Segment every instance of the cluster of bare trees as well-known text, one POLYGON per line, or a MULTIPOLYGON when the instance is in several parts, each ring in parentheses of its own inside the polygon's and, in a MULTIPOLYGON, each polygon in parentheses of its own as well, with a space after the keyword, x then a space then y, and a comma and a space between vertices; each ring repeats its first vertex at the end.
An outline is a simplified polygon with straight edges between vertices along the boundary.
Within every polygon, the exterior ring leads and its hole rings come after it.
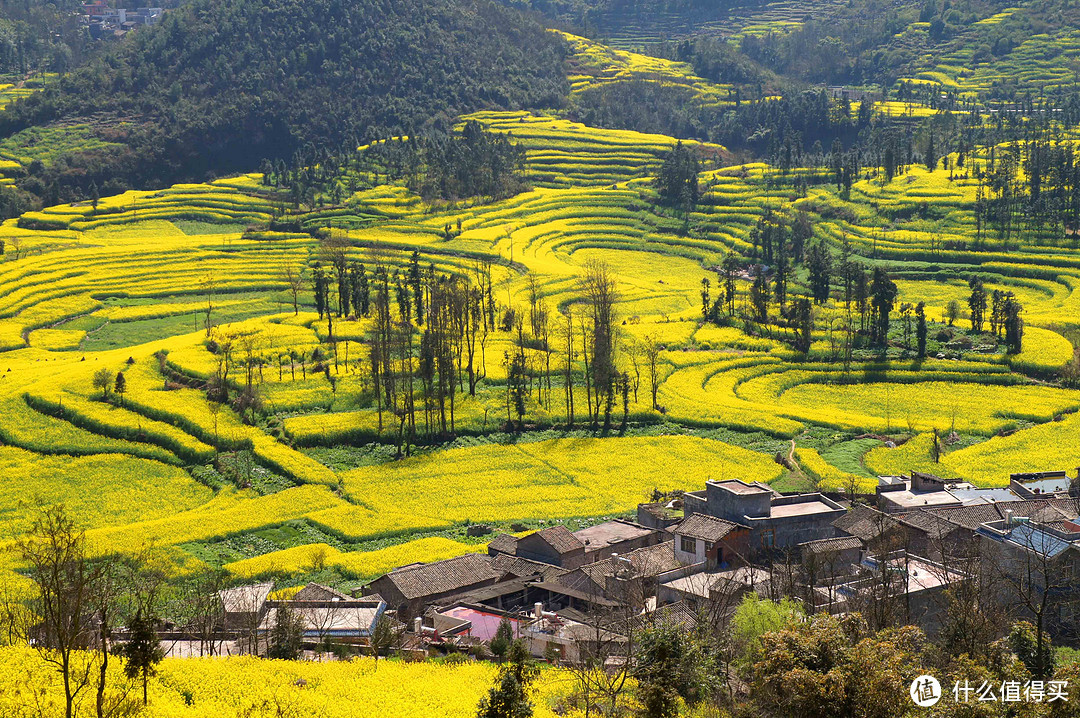
MULTIPOLYGON (((42 661, 58 673, 64 694, 65 718, 72 718, 89 702, 98 718, 129 715, 136 712, 135 689, 141 677, 144 704, 146 699, 145 684, 163 655, 153 628, 160 607, 166 576, 154 567, 146 555, 95 557, 89 555, 85 536, 61 505, 41 509, 28 532, 15 543, 16 560, 25 567, 32 584, 8 583, 0 596, 0 641, 10 645, 28 645, 36 648, 42 661), (126 658, 124 670, 128 682, 116 681, 109 671, 111 654, 118 651, 126 658), (125 636, 116 635, 119 628, 125 627, 125 636)), ((40 689, 27 692, 43 700, 40 689)))
MULTIPOLYGON (((620 298, 615 277, 602 260, 588 263, 580 281, 580 300, 553 310, 538 277, 527 274, 527 308, 496 302, 491 259, 477 259, 464 272, 438 273, 433 263, 423 267, 419 252, 413 252, 405 268, 394 268, 387 250, 377 245, 369 249, 363 264, 354 260, 347 237, 331 232, 321 243, 313 267, 287 262, 281 272, 292 298, 294 313, 298 313, 301 292, 310 287, 319 315, 327 320, 325 344, 308 351, 267 348, 260 333, 208 328, 208 346, 218 359, 208 386, 208 399, 219 404, 230 403, 241 416, 252 423, 264 408, 261 392, 265 368, 277 364, 278 380, 323 374, 336 394, 341 369, 360 378, 362 403, 377 411, 379 433, 390 430, 396 438, 399 456, 407 456, 419 437, 452 436, 457 432, 460 396, 476 396, 478 384, 488 376, 490 339, 498 331, 511 337, 512 348, 504 352, 506 425, 523 430, 530 401, 551 413, 553 391, 561 378, 567 426, 584 420, 593 427, 609 428, 620 403, 625 426, 632 401, 636 404, 644 373, 651 383, 652 407, 657 408, 659 344, 652 340, 620 342, 616 308, 620 298), (371 319, 362 350, 350 352, 350 341, 334 334, 335 317, 338 322, 371 319), (584 413, 578 401, 584 389, 584 413), (627 366, 620 370, 620 355, 627 366)), ((208 318, 212 310, 212 287, 208 289, 208 318)))

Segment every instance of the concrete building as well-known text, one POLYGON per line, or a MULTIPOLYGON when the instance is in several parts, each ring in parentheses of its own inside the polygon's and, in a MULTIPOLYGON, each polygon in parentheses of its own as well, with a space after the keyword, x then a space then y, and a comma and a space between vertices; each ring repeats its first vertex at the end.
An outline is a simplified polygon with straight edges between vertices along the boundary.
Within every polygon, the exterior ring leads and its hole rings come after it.
MULTIPOLYGON (((1010 489, 1019 496, 1026 500, 1051 496, 1066 497, 1077 490, 1075 480, 1069 477, 1065 471, 1040 472, 1012 474, 1010 478, 1010 489)), ((1077 471, 1080 477, 1080 467, 1077 471)))
POLYGON ((845 512, 844 507, 819 493, 783 495, 761 482, 747 483, 740 480, 708 481, 705 490, 684 495, 684 507, 687 516, 697 513, 715 517, 748 527, 750 531, 749 550, 754 551, 768 551, 793 547, 800 543, 838 535, 831 523, 845 512))
POLYGON ((918 625, 931 635, 939 631, 948 603, 945 594, 946 588, 968 578, 962 572, 918 556, 903 552, 899 552, 883 557, 866 557, 855 567, 852 576, 824 582, 814 587, 810 595, 817 610, 824 610, 834 613, 860 612, 896 623, 918 625))
POLYGON ((273 583, 267 582, 222 590, 218 594, 222 606, 226 630, 250 630, 256 628, 265 617, 268 610, 267 600, 270 593, 273 589, 273 583))
POLYGON ((763 569, 746 566, 724 571, 708 571, 700 565, 664 573, 660 578, 657 594, 657 603, 661 605, 684 603, 690 611, 709 613, 714 620, 735 610, 744 595, 767 585, 769 573, 763 569))
POLYGON ((1035 620, 1037 611, 1043 610, 1044 623, 1054 638, 1075 644, 1080 638, 1076 630, 1080 623, 1080 521, 1068 520, 1048 524, 1009 514, 1005 519, 986 523, 979 527, 978 534, 982 539, 982 557, 984 568, 1002 576, 1001 598, 1006 605, 1012 605, 1031 620, 1035 620))
POLYGON ((287 609, 299 617, 303 627, 303 638, 307 641, 322 643, 327 640, 345 641, 370 637, 376 623, 386 610, 386 603, 377 596, 356 599, 347 596, 343 599, 336 597, 327 600, 305 600, 269 601, 267 612, 259 628, 261 634, 267 637, 276 625, 279 611, 287 609))
POLYGON ((889 514, 924 508, 943 508, 1020 501, 1024 499, 1009 488, 979 488, 967 482, 946 480, 935 475, 913 471, 910 477, 896 476, 880 476, 876 490, 879 508, 889 514))

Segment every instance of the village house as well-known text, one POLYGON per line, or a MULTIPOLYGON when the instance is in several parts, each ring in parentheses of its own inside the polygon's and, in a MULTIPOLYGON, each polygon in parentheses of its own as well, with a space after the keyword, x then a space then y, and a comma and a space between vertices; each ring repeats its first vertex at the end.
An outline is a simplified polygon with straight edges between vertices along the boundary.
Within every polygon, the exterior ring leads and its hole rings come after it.
POLYGON ((928 473, 912 472, 910 477, 896 476, 880 476, 876 490, 879 508, 888 513, 894 513, 934 507, 939 508, 1021 501, 1022 497, 1008 488, 979 488, 967 482, 951 481, 928 473))
POLYGON ((1022 516, 1008 514, 1004 519, 985 523, 979 527, 978 533, 984 540, 982 557, 984 566, 1004 577, 1001 587, 1001 600, 1018 608, 1032 620, 1036 620, 1036 612, 1045 608, 1044 619, 1049 630, 1073 642, 1078 641, 1077 628, 1080 623, 1080 520, 1065 520, 1051 524, 1038 522, 1022 516))
POLYGON ((501 534, 489 543, 488 552, 491 557, 502 553, 569 569, 577 568, 585 562, 585 544, 563 525, 556 525, 529 534, 520 538, 507 534, 501 534))
POLYGON ((501 575, 491 564, 490 557, 470 553, 455 558, 428 564, 416 564, 402 567, 380 577, 365 587, 365 594, 378 594, 396 612, 398 620, 405 622, 422 613, 426 607, 451 596, 496 583, 501 575))
POLYGON ((664 540, 664 532, 627 520, 615 519, 573 532, 574 536, 583 544, 585 550, 584 557, 585 563, 591 563, 660 543, 664 540))
POLYGON ((763 569, 747 566, 721 571, 705 571, 699 566, 669 571, 659 577, 657 600, 658 605, 669 605, 684 604, 690 612, 710 614, 714 621, 731 613, 746 594, 764 587, 769 581, 769 572, 763 569))
POLYGON ((273 588, 273 583, 269 582, 231 588, 223 590, 218 593, 222 608, 225 630, 249 630, 259 625, 264 619, 268 610, 267 599, 273 588))
POLYGON ((897 623, 917 625, 930 634, 935 634, 940 628, 948 604, 944 590, 968 578, 963 572, 903 551, 879 557, 866 556, 855 566, 849 576, 840 575, 820 582, 810 591, 811 610, 821 610, 836 614, 859 612, 880 623, 897 623))
POLYGON ((746 562, 749 553, 750 529, 730 521, 699 513, 688 515, 682 522, 672 527, 674 557, 680 562, 686 564, 698 564, 705 563, 708 570, 724 569, 733 563, 746 562))
POLYGON ((329 587, 315 583, 310 583, 288 600, 267 600, 267 612, 258 630, 265 636, 269 634, 277 622, 279 611, 286 609, 296 614, 301 619, 303 639, 323 643, 328 640, 347 641, 370 637, 376 623, 386 610, 386 603, 378 596, 355 598, 329 587))
POLYGON ((819 493, 783 495, 761 482, 747 483, 737 479, 721 481, 707 481, 705 490, 684 494, 684 515, 703 514, 726 520, 750 528, 749 551, 765 553, 791 547, 803 542, 837 535, 832 522, 846 511, 844 507, 819 493))

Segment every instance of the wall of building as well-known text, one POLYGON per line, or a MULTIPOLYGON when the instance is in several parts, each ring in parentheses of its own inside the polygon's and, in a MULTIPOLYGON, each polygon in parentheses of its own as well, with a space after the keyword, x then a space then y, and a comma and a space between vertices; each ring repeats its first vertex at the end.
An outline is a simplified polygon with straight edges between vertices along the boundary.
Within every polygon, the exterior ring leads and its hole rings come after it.
POLYGON ((744 494, 735 493, 714 483, 706 483, 707 514, 735 522, 741 522, 744 516, 751 517, 766 517, 770 515, 772 494, 767 491, 759 490, 744 494))

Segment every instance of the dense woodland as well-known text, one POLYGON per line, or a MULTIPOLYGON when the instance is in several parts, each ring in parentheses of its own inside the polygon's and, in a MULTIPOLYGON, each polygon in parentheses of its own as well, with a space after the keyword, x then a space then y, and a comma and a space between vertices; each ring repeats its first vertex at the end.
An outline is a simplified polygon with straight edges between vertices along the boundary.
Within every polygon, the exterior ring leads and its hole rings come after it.
POLYGON ((447 131, 460 113, 483 108, 558 107, 566 93, 562 43, 538 24, 484 0, 380 3, 324 0, 303 3, 248 0, 197 0, 169 13, 160 25, 135 32, 88 64, 0 115, 0 134, 6 136, 29 126, 93 115, 98 126, 113 126, 112 135, 124 148, 90 154, 72 153, 46 184, 58 185, 57 197, 88 196, 89 187, 158 186, 230 172, 256 169, 263 158, 287 158, 306 145, 338 147, 381 137, 413 134, 425 128, 447 131))

